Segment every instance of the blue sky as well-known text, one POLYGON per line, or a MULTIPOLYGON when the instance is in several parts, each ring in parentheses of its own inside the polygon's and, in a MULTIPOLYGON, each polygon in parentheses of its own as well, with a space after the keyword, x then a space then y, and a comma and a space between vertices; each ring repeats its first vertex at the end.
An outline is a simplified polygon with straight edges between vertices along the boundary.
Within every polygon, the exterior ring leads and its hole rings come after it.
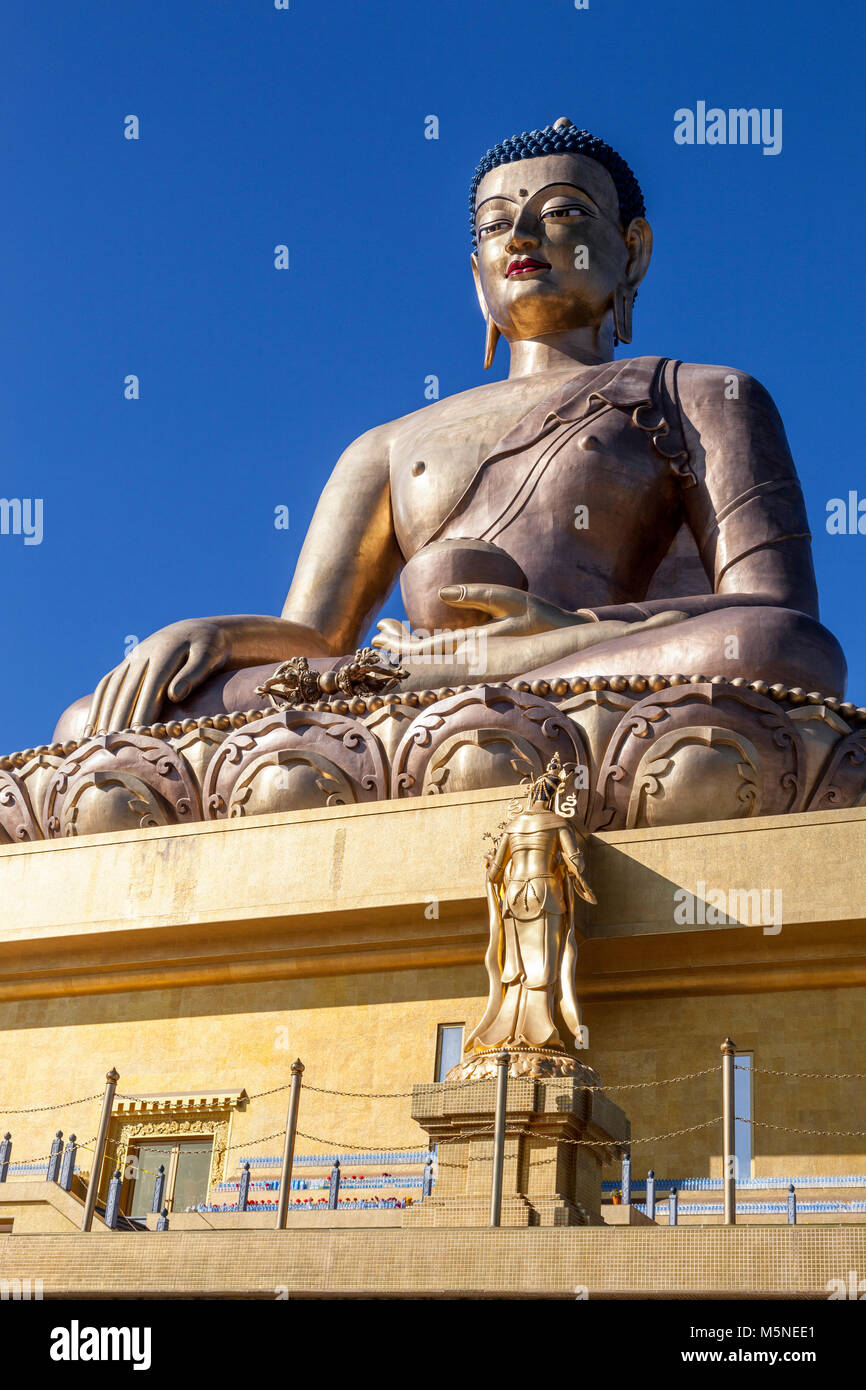
POLYGON ((632 351, 733 365, 760 377, 778 402, 807 495, 825 620, 847 647, 851 698, 866 702, 860 602, 866 537, 827 535, 827 500, 866 488, 863 460, 863 301, 857 239, 862 223, 862 20, 853 6, 730 0, 723 6, 595 0, 579 12, 570 0, 447 0, 426 4, 301 0, 278 12, 270 0, 150 0, 146 3, 47 3, 6 8, 0 90, 5 214, 1 226, 3 496, 44 499, 43 544, 0 535, 0 636, 7 674, 0 688, 0 744, 4 752, 49 741, 59 711, 123 657, 125 642, 179 618, 230 612, 279 612, 311 511, 338 453, 364 429, 423 405, 425 377, 437 374, 443 396, 480 382, 483 333, 468 272, 466 192, 476 160, 491 143, 565 114, 615 145, 641 178, 656 239, 655 260, 639 297, 632 351), (783 109, 783 152, 768 158, 756 147, 677 146, 673 138, 675 109, 697 103, 783 109), (273 247, 290 246, 291 270, 274 270, 273 247), (124 400, 126 374, 140 376, 141 399, 124 400), (139 115, 140 140, 123 139, 126 115, 139 115), (273 528, 274 507, 290 507, 289 531, 273 528), (424 140, 424 118, 438 115, 440 139, 424 140))

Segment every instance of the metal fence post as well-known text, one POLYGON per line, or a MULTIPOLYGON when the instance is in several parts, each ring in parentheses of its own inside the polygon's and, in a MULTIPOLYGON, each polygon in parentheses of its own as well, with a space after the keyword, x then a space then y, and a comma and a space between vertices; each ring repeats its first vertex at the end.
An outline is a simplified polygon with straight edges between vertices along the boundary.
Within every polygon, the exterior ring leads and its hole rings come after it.
POLYGON ((647 1175, 646 1186, 646 1215, 651 1221, 655 1221, 656 1194, 655 1191, 655 1179, 654 1170, 650 1169, 647 1175))
POLYGON ((723 1056, 722 1067, 724 1198, 724 1224, 731 1225, 736 1224, 736 1168, 735 1145, 735 1105, 734 1098, 735 1058, 736 1050, 734 1042, 728 1036, 721 1046, 723 1056))
POLYGON ((340 1185, 341 1183, 341 1167, 339 1158, 335 1157, 331 1171, 329 1185, 328 1210, 336 1210, 338 1206, 340 1185))
POLYGON ((669 1197, 669 1225, 674 1226, 678 1225, 678 1193, 675 1187, 670 1190, 669 1197))
POLYGON ((431 1152, 426 1159, 422 1181, 422 1201, 432 1195, 433 1186, 433 1155, 431 1152))
POLYGON ((510 1058, 506 1051, 497 1056, 496 1100, 493 1147, 493 1157, 490 1214, 490 1227, 499 1227, 501 1223, 501 1213, 507 1090, 508 1070, 510 1058))
POLYGON ((77 1143, 75 1134, 70 1134, 63 1156, 59 1180, 59 1186, 68 1193, 71 1188, 77 1155, 77 1143))
POLYGON ((156 1175, 151 1210, 152 1213, 158 1213, 162 1210, 165 1182, 165 1169, 164 1165, 160 1164, 156 1175))
POLYGON ((82 1218, 82 1231, 90 1231, 94 1214, 114 1097, 119 1075, 114 1067, 106 1075, 106 1087, 97 1135, 94 1146, 93 1159, 82 1218))
POLYGON ((156 1227, 156 1231, 165 1231, 169 1229, 169 1218, 167 1208, 163 1208, 163 1209, 157 1220, 156 1227))
POLYGON ((787 1221, 789 1225, 797 1225, 797 1198, 794 1185, 790 1184, 788 1189, 787 1200, 787 1221))
POLYGON ((237 1210, 244 1213, 247 1209, 250 1184, 251 1177, 249 1161, 245 1161, 243 1167, 239 1185, 238 1199, 237 1204, 237 1210))
POLYGON ((117 1228, 122 1186, 122 1175, 120 1169, 116 1169, 109 1185, 105 1211, 105 1224, 108 1228, 113 1230, 117 1228))
POLYGON ((631 1159, 629 1153, 624 1153, 622 1157, 621 1189, 622 1201, 623 1205, 630 1205, 631 1201, 631 1159))
POLYGON ((296 1059, 291 1068, 292 1079, 287 1117, 285 1141, 281 1170, 280 1187, 278 1198, 276 1225, 276 1229, 285 1229, 287 1212, 289 1203, 292 1166, 301 1086, 304 1067, 300 1059, 296 1059))
POLYGON ((63 1151, 63 1131, 57 1131, 55 1139, 52 1142, 46 1177, 46 1181, 52 1182, 57 1182, 59 1177, 63 1151))
POLYGON ((0 1142, 0 1182, 6 1182, 12 1149, 11 1132, 6 1132, 2 1142, 0 1142))

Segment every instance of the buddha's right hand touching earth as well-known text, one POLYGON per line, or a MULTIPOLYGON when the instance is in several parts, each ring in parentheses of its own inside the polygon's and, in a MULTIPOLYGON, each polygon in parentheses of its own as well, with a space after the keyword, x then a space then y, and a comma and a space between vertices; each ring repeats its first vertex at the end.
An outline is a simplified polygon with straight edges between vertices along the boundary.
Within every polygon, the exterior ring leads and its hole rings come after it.
POLYGON ((254 615, 233 615, 176 622, 157 631, 136 646, 121 663, 106 674, 99 683, 89 706, 85 735, 121 730, 151 723, 159 717, 167 700, 178 704, 212 674, 272 660, 275 665, 291 656, 327 656, 329 651, 323 638, 313 629, 285 619, 254 615))

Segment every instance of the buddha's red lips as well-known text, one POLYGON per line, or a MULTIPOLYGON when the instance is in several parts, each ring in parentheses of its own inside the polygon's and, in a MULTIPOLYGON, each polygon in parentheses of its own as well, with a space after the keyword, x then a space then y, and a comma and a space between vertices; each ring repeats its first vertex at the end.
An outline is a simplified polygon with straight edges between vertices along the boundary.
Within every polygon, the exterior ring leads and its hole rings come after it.
POLYGON ((509 264, 506 273, 506 278, 521 274, 539 270, 547 270, 551 268, 549 263, 528 258, 520 258, 513 261, 509 264))

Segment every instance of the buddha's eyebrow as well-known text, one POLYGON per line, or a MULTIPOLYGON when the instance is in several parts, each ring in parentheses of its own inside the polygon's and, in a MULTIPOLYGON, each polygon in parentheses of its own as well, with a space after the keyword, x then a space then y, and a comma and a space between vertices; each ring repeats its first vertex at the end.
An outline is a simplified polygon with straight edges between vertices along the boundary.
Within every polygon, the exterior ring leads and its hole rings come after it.
POLYGON ((551 189, 567 189, 572 190, 584 198, 596 208, 599 206, 594 198, 579 186, 559 180, 545 186, 537 191, 533 196, 536 197, 546 192, 551 189))
POLYGON ((476 206, 476 216, 480 211, 488 202, 507 202, 512 203, 516 200, 502 193, 497 195, 492 195, 484 200, 476 206))
MULTIPOLYGON (((598 209, 599 205, 587 192, 576 185, 561 181, 556 181, 535 191, 531 196, 535 198, 551 189, 570 189, 591 203, 594 208, 598 209)), ((516 199, 506 194, 502 193, 495 195, 491 195, 476 206, 476 217, 487 203, 494 202, 501 202, 514 203, 516 199)))

